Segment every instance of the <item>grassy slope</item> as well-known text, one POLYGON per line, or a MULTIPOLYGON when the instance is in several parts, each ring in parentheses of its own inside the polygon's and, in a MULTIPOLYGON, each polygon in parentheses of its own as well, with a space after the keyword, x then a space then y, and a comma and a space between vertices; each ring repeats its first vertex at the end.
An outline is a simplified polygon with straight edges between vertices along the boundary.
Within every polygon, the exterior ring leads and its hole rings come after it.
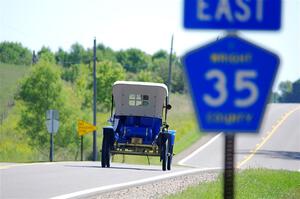
MULTIPOLYGON (((2 125, 0 123, 0 157, 0 161, 29 161, 36 160, 37 156, 33 151, 26 143, 26 136, 23 135, 17 132, 17 124, 19 117, 20 108, 19 105, 15 105, 10 111, 7 117, 2 125)), ((16 91, 18 81, 22 78, 29 69, 29 67, 6 64, 0 63, 0 114, 8 111, 7 102, 12 99, 16 91)))
POLYGON ((41 161, 41 155, 37 153, 34 149, 28 145, 27 138, 25 134, 22 131, 18 130, 18 124, 20 117, 21 106, 17 103, 12 109, 9 113, 3 124, 4 125, 0 125, 0 161, 7 162, 26 162, 41 161))
MULTIPOLYGON (((254 169, 252 170, 246 170, 241 172, 237 174, 236 183, 236 192, 235 194, 237 199, 241 198, 244 199, 254 199, 258 198, 271 199, 283 199, 287 198, 292 199, 300 198, 300 172, 283 171, 279 171, 262 169, 254 169)), ((182 199, 187 198, 191 199, 196 198, 212 198, 219 199, 223 198, 222 192, 223 190, 222 180, 220 177, 217 181, 208 183, 201 184, 197 186, 191 187, 179 194, 175 195, 168 196, 167 198, 178 199, 182 199)))
POLYGON ((12 98, 14 94, 17 87, 17 81, 28 71, 29 67, 23 66, 19 66, 7 64, 0 63, 0 113, 2 113, 2 111, 6 109, 6 107, 8 100, 12 98))
MULTIPOLYGON (((26 144, 26 135, 23 135, 22 131, 18 130, 18 123, 20 116, 21 106, 17 103, 10 112, 3 125, 0 126, 0 148, 4 150, 0 150, 0 161, 28 162, 35 161, 43 161, 48 154, 40 155, 34 150, 26 144)), ((194 118, 194 114, 188 97, 183 95, 172 94, 170 101, 173 107, 171 111, 169 111, 168 117, 168 122, 170 125, 170 129, 176 129, 176 136, 174 152, 177 154, 192 144, 202 135, 198 133, 197 125, 194 118)), ((7 102, 13 95, 16 90, 18 80, 28 71, 29 67, 3 64, 0 64, 1 83, 0 92, 0 96, 1 112, 3 107, 6 107, 7 102)), ((102 141, 102 127, 108 125, 107 120, 109 117, 109 113, 97 113, 97 124, 98 128, 97 141, 98 149, 101 149, 102 141)), ((125 163, 131 163, 148 164, 147 158, 143 156, 125 156, 125 163)), ((85 159, 89 158, 92 152, 92 134, 85 135, 85 146, 86 150, 84 152, 85 159)), ((152 157, 150 160, 151 164, 159 164, 159 157, 152 157)), ((123 157, 119 155, 114 157, 114 161, 121 162, 123 161, 123 157)), ((100 160, 100 152, 98 155, 100 160)))

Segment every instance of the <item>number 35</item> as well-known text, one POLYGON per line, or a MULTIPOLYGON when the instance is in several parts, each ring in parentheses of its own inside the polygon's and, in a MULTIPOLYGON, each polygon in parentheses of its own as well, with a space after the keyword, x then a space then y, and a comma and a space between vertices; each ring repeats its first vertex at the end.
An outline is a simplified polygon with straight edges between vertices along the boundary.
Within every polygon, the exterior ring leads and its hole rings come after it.
MULTIPOLYGON (((257 101, 259 94, 256 84, 255 84, 248 79, 254 79, 258 76, 257 75, 256 71, 250 70, 238 70, 235 74, 234 88, 237 91, 249 90, 249 95, 247 98, 239 99, 240 98, 234 99, 234 104, 236 107, 243 108, 248 107, 252 105, 257 101)), ((217 82, 215 83, 214 88, 219 94, 217 97, 212 97, 212 96, 208 94, 204 94, 203 99, 205 103, 212 107, 218 107, 223 105, 226 101, 228 97, 228 92, 226 87, 227 81, 225 74, 221 71, 216 69, 208 71, 205 75, 205 79, 209 80, 217 78, 217 82)))

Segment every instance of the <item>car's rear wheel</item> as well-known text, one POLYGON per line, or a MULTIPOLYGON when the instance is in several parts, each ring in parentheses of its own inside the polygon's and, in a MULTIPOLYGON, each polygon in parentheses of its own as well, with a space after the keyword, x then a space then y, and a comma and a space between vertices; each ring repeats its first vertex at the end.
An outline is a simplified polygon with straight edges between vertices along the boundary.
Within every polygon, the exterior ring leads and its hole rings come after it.
POLYGON ((163 139, 162 146, 162 152, 161 150, 162 156, 162 170, 165 171, 167 166, 168 158, 168 139, 163 139))
POLYGON ((112 129, 108 129, 104 128, 103 131, 103 139, 102 143, 101 160, 101 166, 104 167, 110 167, 110 158, 111 142, 111 136, 113 136, 113 132, 112 129))
MULTIPOLYGON (((168 159, 167 164, 167 170, 171 170, 172 161, 173 155, 173 146, 168 146, 168 150, 169 148, 168 152, 168 156, 167 161, 168 159)), ((169 141, 168 143, 170 143, 169 141)))
POLYGON ((108 150, 107 151, 108 146, 107 148, 108 143, 105 135, 103 138, 102 144, 101 159, 101 165, 102 167, 106 167, 107 163, 107 156, 108 150))

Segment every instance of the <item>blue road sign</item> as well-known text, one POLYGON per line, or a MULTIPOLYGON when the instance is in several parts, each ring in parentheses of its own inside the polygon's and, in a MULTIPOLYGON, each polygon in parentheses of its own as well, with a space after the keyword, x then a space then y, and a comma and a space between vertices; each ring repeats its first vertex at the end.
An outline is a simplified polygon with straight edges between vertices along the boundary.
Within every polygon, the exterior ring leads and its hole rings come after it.
POLYGON ((184 27, 188 29, 224 29, 247 30, 279 30, 281 25, 281 0, 184 0, 184 27))
POLYGON ((186 73, 198 120, 201 130, 208 132, 224 131, 225 132, 257 132, 264 114, 265 107, 276 75, 279 63, 279 57, 272 53, 247 41, 236 36, 228 36, 187 53, 183 59, 186 73))

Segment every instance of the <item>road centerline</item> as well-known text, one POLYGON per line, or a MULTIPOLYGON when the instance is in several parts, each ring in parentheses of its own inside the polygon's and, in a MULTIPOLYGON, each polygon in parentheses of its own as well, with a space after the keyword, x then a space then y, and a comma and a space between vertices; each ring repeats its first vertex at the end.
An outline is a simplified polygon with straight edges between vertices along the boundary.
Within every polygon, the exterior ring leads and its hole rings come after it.
POLYGON ((250 155, 246 156, 246 158, 238 163, 236 168, 240 169, 241 167, 254 157, 254 156, 261 147, 274 135, 277 130, 289 117, 291 115, 298 110, 300 110, 300 106, 297 107, 293 109, 288 112, 284 113, 280 120, 274 125, 272 125, 272 129, 269 133, 268 132, 266 137, 263 137, 262 141, 256 145, 255 149, 251 150, 250 151, 250 155))

